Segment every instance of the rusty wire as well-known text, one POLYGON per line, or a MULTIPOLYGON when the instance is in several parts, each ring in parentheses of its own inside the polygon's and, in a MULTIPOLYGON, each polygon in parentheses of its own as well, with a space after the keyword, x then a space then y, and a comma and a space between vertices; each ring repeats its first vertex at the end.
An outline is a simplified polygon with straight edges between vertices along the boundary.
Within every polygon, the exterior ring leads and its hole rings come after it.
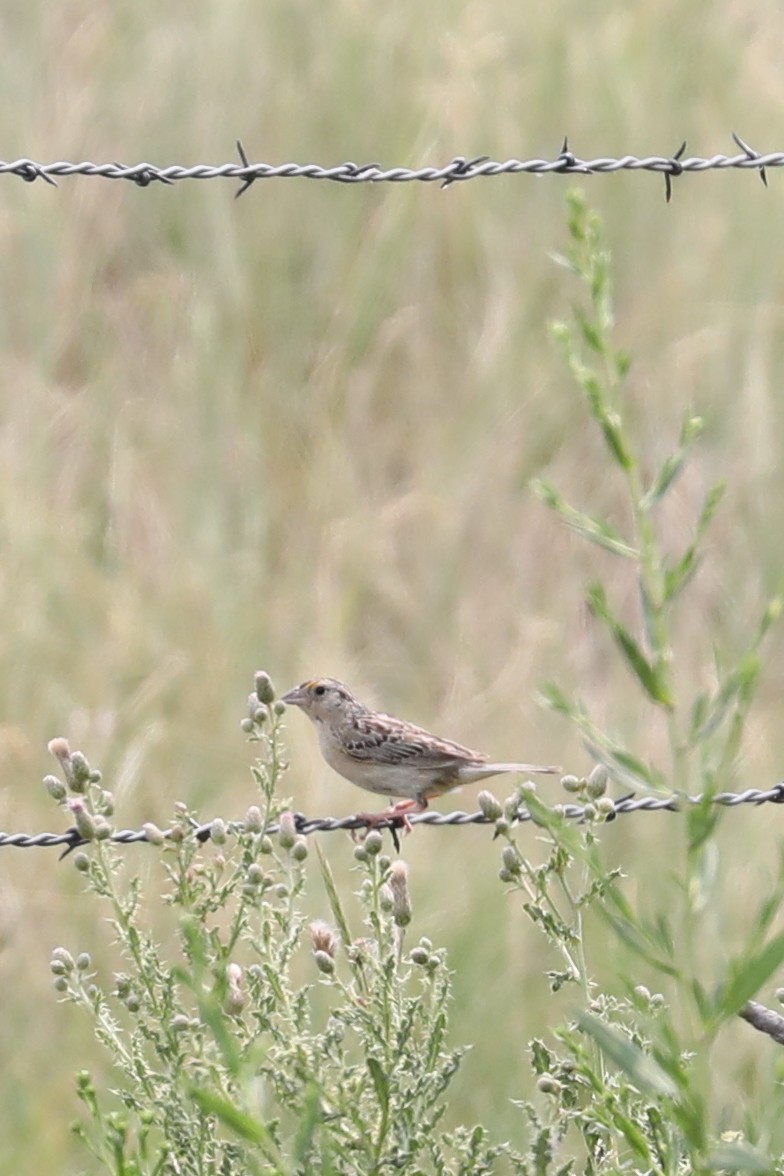
MULTIPOLYGON (((702 796, 668 794, 663 796, 651 795, 639 797, 628 795, 612 801, 613 809, 603 820, 611 821, 622 815, 632 813, 666 811, 676 812, 702 802, 702 796)), ((11 846, 19 848, 48 847, 64 847, 64 855, 87 843, 74 826, 59 834, 51 833, 28 834, 0 832, 0 847, 11 846)), ((370 824, 366 816, 358 815, 343 817, 310 818, 301 813, 294 813, 294 820, 297 832, 304 835, 342 830, 351 832, 368 828, 370 824)), ((721 792, 711 798, 712 803, 728 807, 750 804, 758 806, 765 803, 784 804, 784 781, 766 790, 750 788, 740 792, 721 792)), ((449 827, 494 823, 481 812, 470 813, 458 810, 446 813, 428 811, 410 816, 409 824, 449 827)), ((150 840, 145 829, 131 830, 115 830, 108 839, 114 844, 125 845, 150 840)), ((569 820, 578 823, 585 819, 585 805, 567 803, 557 806, 557 811, 569 820)), ((200 824, 194 821, 191 832, 198 841, 205 842, 211 838, 213 821, 200 824)), ((397 817, 373 824, 380 829, 389 828, 394 839, 404 824, 403 818, 397 817)), ((534 820, 525 805, 521 805, 514 819, 517 824, 534 820)), ((244 831, 243 821, 225 822, 225 830, 230 834, 244 831)), ((279 823, 271 823, 265 831, 274 836, 279 830, 279 823)), ((164 837, 169 837, 171 830, 162 830, 164 837)))
POLYGON ((385 167, 376 162, 361 164, 348 161, 328 167, 313 163, 281 163, 250 162, 240 141, 236 144, 240 162, 213 165, 200 163, 189 166, 174 164, 159 166, 144 161, 134 164, 55 161, 43 164, 27 158, 0 162, 0 175, 14 175, 30 183, 39 179, 57 187, 57 178, 75 176, 129 181, 142 188, 157 182, 170 186, 182 180, 228 179, 241 182, 236 195, 242 195, 255 181, 290 178, 325 180, 344 184, 417 182, 438 183, 443 187, 469 180, 507 175, 599 175, 620 171, 646 171, 664 175, 666 200, 671 198, 673 179, 687 173, 731 169, 756 171, 767 186, 766 170, 784 167, 784 151, 759 153, 733 132, 733 139, 739 150, 739 154, 685 157, 686 142, 670 155, 581 158, 570 149, 567 138, 555 158, 510 159, 499 161, 486 156, 467 157, 457 156, 443 165, 414 168, 402 166, 385 167))

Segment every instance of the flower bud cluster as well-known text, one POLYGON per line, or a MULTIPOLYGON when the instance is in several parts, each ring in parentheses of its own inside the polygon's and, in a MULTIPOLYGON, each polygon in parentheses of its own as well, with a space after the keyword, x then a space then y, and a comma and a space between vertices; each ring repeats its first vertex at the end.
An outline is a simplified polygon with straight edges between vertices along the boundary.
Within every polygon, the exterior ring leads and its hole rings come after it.
MULTIPOLYGON (((48 748, 60 766, 64 780, 54 775, 46 775, 43 780, 44 787, 53 800, 70 810, 77 833, 82 840, 89 842, 110 838, 112 830, 107 818, 114 814, 114 798, 111 792, 101 788, 101 772, 92 769, 82 752, 72 751, 66 738, 58 737, 49 741, 48 748)), ((82 853, 74 858, 75 867, 84 872, 89 868, 89 859, 82 853)))
POLYGON ((275 690, 269 674, 264 671, 257 671, 254 677, 254 690, 248 695, 247 714, 241 721, 241 729, 253 739, 258 739, 263 727, 269 720, 272 715, 280 715, 285 708, 280 702, 275 701, 275 690))

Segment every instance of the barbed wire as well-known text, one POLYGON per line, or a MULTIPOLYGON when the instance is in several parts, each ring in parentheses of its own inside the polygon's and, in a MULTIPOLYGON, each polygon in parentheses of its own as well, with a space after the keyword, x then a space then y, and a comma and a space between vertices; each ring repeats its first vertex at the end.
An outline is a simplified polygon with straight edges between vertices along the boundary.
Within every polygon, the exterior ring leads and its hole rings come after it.
MULTIPOLYGON (((362 814, 344 817, 310 818, 301 813, 292 813, 297 833, 307 835, 318 832, 348 831, 352 832, 373 827, 390 830, 396 843, 398 832, 406 826, 405 817, 396 817, 375 821, 362 814)), ((630 794, 619 799, 603 798, 610 801, 612 807, 603 818, 604 823, 615 820, 618 816, 633 813, 665 811, 675 812, 703 803, 705 797, 674 794, 638 797, 630 794)), ((62 832, 33 834, 0 832, 0 848, 9 846, 18 848, 65 847, 63 857, 88 842, 74 826, 62 832)), ((721 792, 710 798, 711 803, 731 808, 748 804, 757 806, 765 803, 784 804, 784 781, 766 790, 750 788, 740 792, 721 792)), ((446 813, 430 811, 408 816, 409 825, 457 827, 495 823, 494 819, 479 812, 470 813, 458 810, 446 813)), ((145 829, 131 830, 113 831, 107 839, 119 846, 152 840, 145 829)), ((565 803, 554 809, 568 820, 580 823, 586 819, 586 805, 565 803)), ((214 819, 205 823, 192 822, 191 833, 200 843, 210 840, 215 823, 214 819)), ((525 823, 535 819, 526 806, 522 804, 510 819, 514 823, 525 823)), ((244 821, 221 822, 229 834, 244 830, 244 821)), ((268 835, 275 835, 281 828, 277 821, 266 827, 268 835)), ((172 837, 172 829, 160 830, 164 838, 172 837)))
POLYGON ((559 154, 550 160, 543 158, 495 160, 486 155, 471 157, 457 156, 444 165, 413 168, 398 166, 387 168, 376 162, 358 164, 349 161, 329 167, 316 164, 291 162, 275 165, 263 162, 250 163, 240 140, 236 144, 240 163, 155 166, 147 161, 134 164, 55 161, 42 164, 28 158, 0 162, 0 175, 14 175, 29 183, 39 179, 57 187, 57 178, 75 176, 129 181, 142 188, 157 182, 170 186, 184 180, 230 179, 240 181, 239 197, 254 183, 261 180, 295 178, 331 181, 344 184, 416 182, 439 183, 443 188, 457 182, 507 175, 600 175, 618 171, 646 171, 664 175, 666 201, 671 199, 672 179, 687 173, 731 169, 756 171, 767 187, 767 170, 784 167, 784 151, 758 153, 733 132, 732 137, 741 154, 685 157, 686 141, 671 155, 604 157, 584 159, 574 154, 565 138, 559 154))

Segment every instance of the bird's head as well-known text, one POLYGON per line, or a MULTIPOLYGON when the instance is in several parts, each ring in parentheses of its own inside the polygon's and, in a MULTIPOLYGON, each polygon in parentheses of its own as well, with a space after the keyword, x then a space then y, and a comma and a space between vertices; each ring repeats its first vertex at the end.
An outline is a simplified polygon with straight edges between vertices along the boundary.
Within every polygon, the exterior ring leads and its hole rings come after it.
POLYGON ((323 721, 344 716, 347 711, 360 709, 360 705, 345 685, 335 679, 326 677, 304 682, 288 691, 281 699, 286 705, 300 707, 313 721, 323 721))

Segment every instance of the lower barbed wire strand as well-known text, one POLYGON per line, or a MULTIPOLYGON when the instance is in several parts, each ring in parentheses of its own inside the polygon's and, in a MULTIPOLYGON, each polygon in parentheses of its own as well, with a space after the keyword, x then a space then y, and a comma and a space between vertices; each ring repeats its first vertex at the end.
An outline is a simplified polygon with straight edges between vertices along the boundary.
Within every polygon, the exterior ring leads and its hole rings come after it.
MULTIPOLYGON (((603 823, 612 822, 617 816, 635 813, 663 811, 677 812, 685 807, 703 803, 704 797, 700 795, 670 794, 663 796, 637 796, 631 794, 612 801, 613 810, 604 817, 603 823)), ((397 832, 405 826, 401 817, 372 822, 362 816, 311 818, 301 813, 293 813, 297 833, 305 835, 319 832, 354 831, 374 827, 397 832)), ((39 847, 66 847, 66 854, 89 843, 72 827, 59 834, 51 833, 26 834, 0 832, 0 847, 32 848, 39 847)), ((784 781, 766 790, 751 788, 738 792, 721 792, 710 798, 711 803, 731 807, 748 804, 757 806, 765 803, 784 804, 784 781)), ((409 816, 410 825, 454 827, 495 823, 482 813, 457 810, 445 813, 430 810, 409 816)), ((108 839, 112 844, 123 845, 148 841, 146 830, 115 830, 108 839)), ((586 805, 568 803, 557 805, 557 812, 577 824, 585 819, 586 805)), ((205 842, 210 839, 213 822, 198 823, 193 821, 191 833, 198 841, 205 842)), ((523 803, 512 820, 515 824, 535 820, 523 803)), ((226 831, 236 835, 245 829, 242 821, 226 822, 226 831)), ((275 835, 281 826, 273 821, 264 831, 269 835, 275 835)), ((172 829, 165 829, 162 836, 171 837, 172 829)))

